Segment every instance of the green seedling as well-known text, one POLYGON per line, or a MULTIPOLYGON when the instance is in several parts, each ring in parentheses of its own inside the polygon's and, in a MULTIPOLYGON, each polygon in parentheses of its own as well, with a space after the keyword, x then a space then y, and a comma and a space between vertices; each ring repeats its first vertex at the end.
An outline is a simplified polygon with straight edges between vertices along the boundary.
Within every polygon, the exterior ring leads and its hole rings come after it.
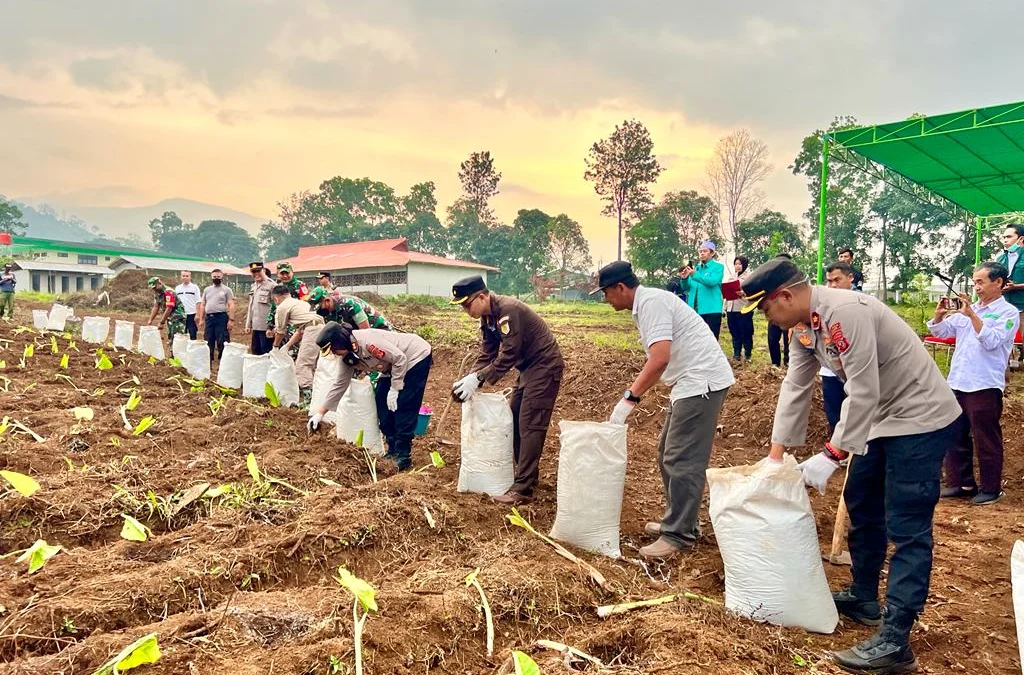
POLYGON ((264 391, 265 395, 268 400, 271 407, 276 408, 280 407, 280 399, 274 387, 270 382, 266 382, 264 386, 264 391))
POLYGON ((254 453, 250 452, 246 458, 246 463, 248 471, 254 483, 258 485, 261 484, 262 480, 261 473, 256 459, 254 453))
POLYGON ((328 656, 327 669, 328 667, 328 675, 343 675, 347 672, 347 668, 341 659, 332 654, 328 656))
POLYGON ((56 337, 52 336, 50 337, 51 347, 51 353, 56 355, 59 351, 56 339, 56 337))
POLYGON ((10 426, 10 418, 5 415, 0 423, 0 437, 7 431, 10 426))
POLYGON ((432 465, 436 468, 442 468, 447 465, 439 451, 431 451, 430 456, 432 465))
POLYGON ((152 356, 151 355, 148 359, 148 364, 151 365, 155 365, 157 362, 156 358, 152 356))
POLYGON ((0 368, 6 368, 7 366, 6 361, 4 360, 0 360, 0 368))
POLYGON ((537 663, 528 655, 520 651, 512 650, 512 658, 514 666, 514 671, 515 675, 541 675, 540 669, 537 663))
POLYGON ((246 458, 247 469, 255 485, 259 486, 265 483, 285 487, 301 495, 306 495, 309 493, 298 488, 281 479, 271 476, 265 472, 261 471, 254 455, 251 451, 246 458))
POLYGON ((355 576, 341 565, 338 569, 338 576, 335 580, 347 590, 354 598, 353 607, 354 650, 355 654, 355 675, 362 675, 362 644, 361 644, 363 628, 370 613, 379 610, 375 598, 375 589, 367 582, 355 576), (363 611, 361 616, 359 612, 361 606, 363 611))
POLYGON ((65 353, 62 355, 59 366, 62 369, 66 370, 69 366, 69 355, 65 353))
POLYGON ((108 356, 101 351, 96 361, 95 366, 98 369, 102 371, 112 369, 113 365, 108 356))
POLYGON ((75 419, 80 420, 91 421, 94 417, 94 412, 92 408, 88 407, 75 407, 72 411, 75 419))
POLYGON ((27 359, 34 356, 34 343, 28 343, 24 348, 23 355, 23 359, 27 359))
POLYGON ((78 633, 78 630, 73 621, 70 617, 64 617, 61 627, 61 633, 67 635, 73 635, 78 633))
MULTIPOLYGON (((40 489, 39 483, 27 475, 11 471, 1 470, 0 475, 15 491, 25 497, 30 497, 40 489)), ((5 422, 7 418, 4 418, 5 422)))
POLYGON ((123 649, 115 656, 100 667, 92 675, 118 675, 123 672, 141 665, 156 663, 161 657, 161 653, 158 643, 158 633, 151 633, 135 641, 123 649))
POLYGON ((487 656, 489 660, 493 656, 494 638, 494 627, 491 609, 483 588, 478 579, 480 569, 478 568, 465 577, 464 582, 467 587, 472 586, 478 591, 485 618, 486 626, 486 640, 487 656))
POLYGON ((211 398, 207 404, 211 411, 213 417, 215 418, 222 407, 224 407, 226 403, 226 395, 223 395, 217 398, 211 398))
POLYGON ((520 515, 517 509, 513 508, 511 514, 506 516, 507 520, 512 524, 524 529, 549 545, 561 556, 587 570, 592 580, 600 587, 611 593, 615 593, 614 589, 604 576, 594 567, 576 556, 563 546, 534 529, 530 523, 520 515))
POLYGON ((49 545, 45 540, 39 539, 30 548, 25 551, 15 561, 19 563, 28 561, 28 570, 29 574, 34 573, 43 567, 49 559, 62 550, 61 545, 49 545))
POLYGON ((125 520, 120 535, 123 538, 130 541, 145 542, 152 533, 148 527, 133 517, 123 513, 122 516, 125 520))
POLYGON ((171 356, 168 360, 167 363, 173 367, 180 368, 182 367, 181 361, 176 357, 171 356))
POLYGON ((132 432, 133 435, 138 436, 142 434, 155 424, 156 420, 155 417, 150 415, 141 419, 132 432))
POLYGON ((141 395, 140 395, 136 389, 133 389, 130 394, 129 398, 124 407, 125 407, 127 411, 132 411, 138 406, 142 399, 141 395))
POLYGON ((77 352, 79 352, 80 351, 75 341, 74 340, 70 340, 67 345, 67 349, 69 350, 73 350, 77 352))

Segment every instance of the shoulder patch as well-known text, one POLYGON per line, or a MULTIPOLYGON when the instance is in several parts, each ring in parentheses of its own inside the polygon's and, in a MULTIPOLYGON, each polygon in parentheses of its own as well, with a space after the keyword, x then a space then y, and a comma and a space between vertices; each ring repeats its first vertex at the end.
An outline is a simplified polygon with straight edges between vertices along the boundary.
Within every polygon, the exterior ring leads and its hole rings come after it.
POLYGON ((1005 326, 1007 330, 1011 329, 1012 328, 1014 324, 1014 320, 1012 319, 1008 319, 1005 326))
POLYGON ((830 326, 830 335, 836 348, 839 353, 843 353, 847 351, 850 346, 842 330, 841 323, 837 322, 830 326))
POLYGON ((509 315, 505 315, 498 319, 497 325, 502 335, 509 335, 511 330, 510 323, 509 324, 510 319, 509 315))
POLYGON ((367 351, 373 356, 379 360, 383 360, 386 355, 386 352, 376 345, 371 344, 367 346, 367 351))

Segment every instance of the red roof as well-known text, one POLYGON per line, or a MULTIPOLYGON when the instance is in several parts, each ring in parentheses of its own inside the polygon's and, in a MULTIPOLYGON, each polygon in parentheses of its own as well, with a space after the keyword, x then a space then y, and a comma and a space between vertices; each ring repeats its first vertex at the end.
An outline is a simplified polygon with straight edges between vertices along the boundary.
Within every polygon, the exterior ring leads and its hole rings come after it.
POLYGON ((413 262, 496 271, 497 268, 473 262, 412 251, 408 250, 407 239, 403 238, 314 246, 300 247, 298 255, 270 263, 275 266, 282 262, 290 262, 295 273, 325 270, 325 271, 387 267, 401 267, 413 262))

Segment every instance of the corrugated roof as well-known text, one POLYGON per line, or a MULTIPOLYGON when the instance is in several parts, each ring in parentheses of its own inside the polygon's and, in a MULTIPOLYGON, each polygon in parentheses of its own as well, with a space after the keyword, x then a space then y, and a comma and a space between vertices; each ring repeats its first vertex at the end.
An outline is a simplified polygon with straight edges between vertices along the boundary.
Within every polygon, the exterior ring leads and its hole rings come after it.
MULTIPOLYGON (((28 237, 15 236, 11 246, 13 251, 45 250, 50 251, 63 251, 110 256, 130 255, 159 258, 163 255, 158 251, 117 246, 103 241, 95 242, 75 242, 28 237)), ((184 259, 200 260, 189 256, 185 256, 184 259)))
POLYGON ((32 271, 44 271, 56 273, 96 274, 112 276, 114 272, 108 267, 97 265, 63 263, 40 261, 24 261, 14 260, 14 266, 20 269, 32 271))
POLYGON ((207 261, 172 258, 157 258, 128 255, 122 255, 111 262, 111 268, 123 261, 133 264, 142 269, 178 271, 184 270, 193 272, 210 273, 213 269, 218 268, 228 275, 249 275, 248 270, 236 267, 230 264, 207 261))
POLYGON ((408 251, 408 244, 406 238, 397 238, 371 241, 300 247, 298 255, 270 263, 274 266, 282 262, 290 262, 295 273, 319 271, 323 270, 327 271, 387 267, 403 267, 412 262, 495 271, 499 268, 473 262, 412 251, 408 251))

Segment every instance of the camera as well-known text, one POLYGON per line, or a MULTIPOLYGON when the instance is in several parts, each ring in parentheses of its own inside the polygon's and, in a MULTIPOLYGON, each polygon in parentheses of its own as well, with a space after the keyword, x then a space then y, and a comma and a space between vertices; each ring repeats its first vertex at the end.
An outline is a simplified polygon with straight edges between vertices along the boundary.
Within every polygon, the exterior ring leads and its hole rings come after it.
POLYGON ((950 311, 958 311, 961 307, 962 302, 961 302, 960 298, 951 296, 943 296, 940 301, 941 307, 950 311))

